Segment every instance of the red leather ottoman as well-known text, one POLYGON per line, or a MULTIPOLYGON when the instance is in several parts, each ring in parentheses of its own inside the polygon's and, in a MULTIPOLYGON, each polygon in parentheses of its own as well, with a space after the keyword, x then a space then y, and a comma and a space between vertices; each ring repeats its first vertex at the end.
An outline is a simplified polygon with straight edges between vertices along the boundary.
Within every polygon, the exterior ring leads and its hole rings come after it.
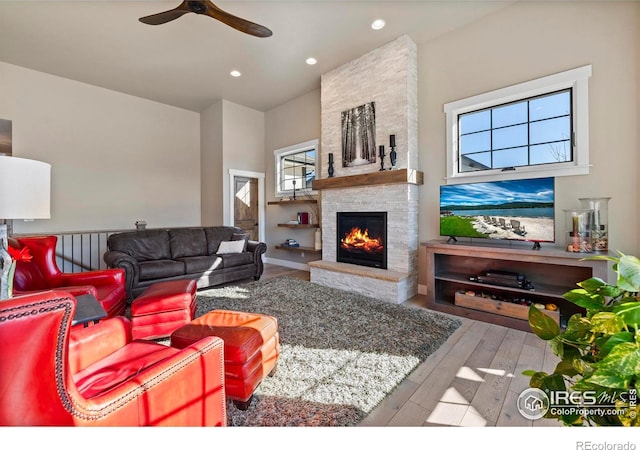
POLYGON ((167 337, 174 331, 183 325, 190 322, 194 318, 196 307, 196 295, 197 285, 195 280, 175 280, 156 283, 150 286, 134 299, 131 305, 132 339, 155 339, 167 337))
POLYGON ((185 347, 205 336, 216 336, 221 338, 224 343, 225 387, 226 396, 232 399, 238 408, 245 409, 249 406, 255 389, 265 377, 273 372, 280 352, 279 337, 277 319, 268 315, 224 310, 214 310, 199 317, 178 329, 171 334, 171 346, 180 349, 185 347))

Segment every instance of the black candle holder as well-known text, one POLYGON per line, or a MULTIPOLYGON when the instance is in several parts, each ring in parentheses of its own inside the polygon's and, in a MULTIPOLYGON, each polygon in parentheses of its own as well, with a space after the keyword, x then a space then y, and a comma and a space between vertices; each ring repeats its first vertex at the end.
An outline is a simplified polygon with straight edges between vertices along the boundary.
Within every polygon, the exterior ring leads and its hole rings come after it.
POLYGON ((392 166, 391 169, 396 169, 396 166, 397 154, 395 150, 395 146, 391 148, 390 156, 391 166, 392 166))
POLYGON ((333 154, 331 153, 329 153, 328 164, 328 177, 330 178, 334 176, 334 167, 333 154))
POLYGON ((384 158, 385 156, 384 147, 385 146, 381 145, 379 147, 379 153, 381 168, 380 167, 379 171, 385 171, 384 164, 384 158))

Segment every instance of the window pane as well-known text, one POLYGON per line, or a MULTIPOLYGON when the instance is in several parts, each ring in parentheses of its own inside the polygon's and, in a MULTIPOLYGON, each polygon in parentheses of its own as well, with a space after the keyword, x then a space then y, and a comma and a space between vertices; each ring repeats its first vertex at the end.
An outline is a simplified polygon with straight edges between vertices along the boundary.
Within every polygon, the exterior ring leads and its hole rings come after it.
POLYGON ((493 109, 493 114, 492 127, 497 128, 510 125, 526 123, 528 121, 527 110, 527 102, 521 102, 507 105, 493 109))
POLYGON ((569 115, 571 111, 571 100, 570 91, 565 91, 534 99, 530 101, 530 120, 533 121, 552 117, 556 117, 564 115, 569 115))
POLYGON ((523 125, 520 125, 497 129, 493 131, 493 149, 500 149, 525 145, 527 145, 527 124, 523 125))
POLYGON ((491 168, 491 152, 483 152, 462 157, 460 162, 461 166, 460 171, 463 172, 469 172, 482 170, 486 170, 491 168))
POLYGON ((491 145, 490 132, 486 131, 487 132, 476 133, 468 135, 461 136, 460 141, 460 150, 461 154, 465 154, 478 152, 482 151, 489 150, 491 145))
POLYGON ((538 122, 534 122, 530 124, 530 144, 536 144, 570 139, 570 122, 569 117, 562 117, 560 118, 543 120, 538 122))
POLYGON ((466 114, 459 116, 459 120, 460 134, 472 133, 477 131, 481 131, 490 129, 491 125, 491 111, 489 110, 482 111, 466 114))
POLYGON ((570 145, 570 141, 565 141, 563 142, 558 142, 554 143, 531 146, 531 164, 541 164, 552 163, 567 162, 572 160, 570 145))
POLYGON ((528 147, 523 147, 513 148, 506 150, 495 151, 493 155, 493 168, 497 168, 514 167, 529 165, 527 151, 528 147))

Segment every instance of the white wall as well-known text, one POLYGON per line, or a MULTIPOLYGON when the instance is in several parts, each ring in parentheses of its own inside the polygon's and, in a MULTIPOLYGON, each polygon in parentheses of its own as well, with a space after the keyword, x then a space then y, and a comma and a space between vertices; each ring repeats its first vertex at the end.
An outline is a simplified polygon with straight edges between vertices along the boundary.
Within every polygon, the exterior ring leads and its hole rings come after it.
POLYGON ((47 162, 52 165, 52 180, 51 219, 32 222, 13 221, 15 233, 133 228, 136 220, 146 220, 149 227, 199 225, 200 221, 200 149, 199 114, 193 112, 0 62, 0 118, 11 120, 13 125, 13 155, 47 162))
POLYGON ((610 239, 609 248, 631 254, 640 254, 640 214, 638 202, 640 157, 638 84, 640 80, 638 60, 640 53, 640 2, 527 2, 513 5, 439 39, 419 46, 419 117, 420 163, 425 175, 425 185, 421 187, 420 232, 421 241, 439 237, 438 192, 446 173, 445 148, 445 117, 442 104, 466 97, 588 64, 592 64, 593 74, 590 80, 590 160, 592 166, 590 175, 556 178, 556 239, 559 245, 564 243, 564 209, 579 207, 578 197, 612 197, 609 206, 610 239))

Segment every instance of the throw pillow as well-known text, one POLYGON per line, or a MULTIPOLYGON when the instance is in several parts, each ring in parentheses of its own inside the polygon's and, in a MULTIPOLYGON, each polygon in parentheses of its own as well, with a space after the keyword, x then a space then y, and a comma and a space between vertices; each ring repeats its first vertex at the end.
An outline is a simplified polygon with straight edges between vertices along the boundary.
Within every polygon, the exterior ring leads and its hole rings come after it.
POLYGON ((220 244, 216 253, 219 254, 223 254, 242 253, 246 244, 244 240, 237 240, 233 241, 224 241, 220 242, 220 244))
POLYGON ((243 252, 246 251, 248 239, 249 239, 249 234, 243 233, 234 233, 232 236, 231 240, 234 241, 240 241, 240 240, 244 241, 244 245, 243 252))

